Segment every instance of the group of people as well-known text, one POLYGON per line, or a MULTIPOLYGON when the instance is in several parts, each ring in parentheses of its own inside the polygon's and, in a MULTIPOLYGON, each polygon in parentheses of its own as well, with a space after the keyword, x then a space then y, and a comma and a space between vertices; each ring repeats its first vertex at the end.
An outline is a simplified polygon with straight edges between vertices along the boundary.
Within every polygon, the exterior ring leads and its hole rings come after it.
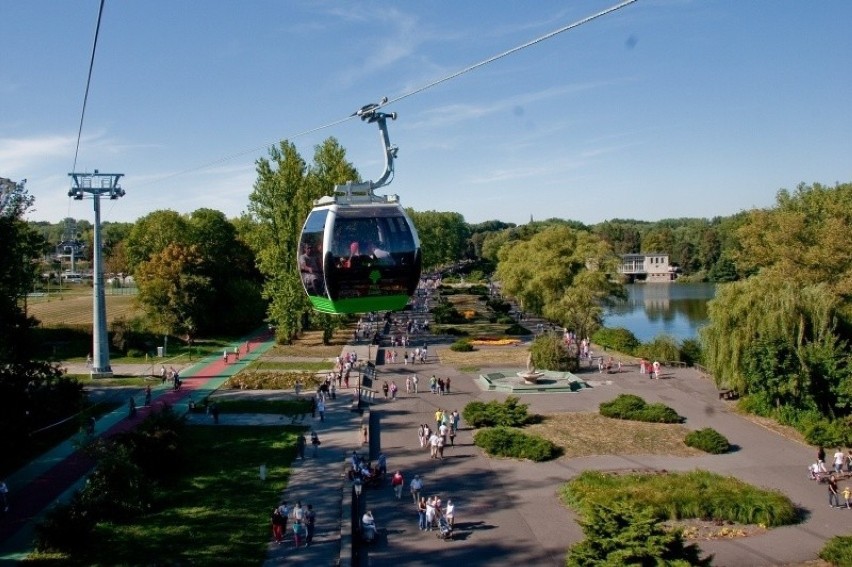
POLYGON ((845 504, 841 505, 838 478, 842 473, 845 466, 846 472, 852 474, 852 449, 846 455, 839 446, 832 458, 833 469, 830 475, 826 465, 826 453, 824 447, 819 447, 816 461, 808 467, 809 478, 818 482, 825 481, 827 484, 829 505, 834 508, 852 508, 852 488, 848 485, 842 490, 845 504))
POLYGON ((639 364, 640 370, 640 374, 648 374, 650 379, 659 379, 661 366, 660 362, 656 360, 652 363, 644 359, 640 359, 639 364))
POLYGON ((311 504, 304 508, 300 501, 291 509, 285 500, 280 505, 274 508, 271 515, 271 521, 274 541, 278 544, 283 544, 286 536, 288 521, 292 521, 291 527, 293 535, 294 547, 308 546, 313 540, 315 529, 316 515, 311 504))

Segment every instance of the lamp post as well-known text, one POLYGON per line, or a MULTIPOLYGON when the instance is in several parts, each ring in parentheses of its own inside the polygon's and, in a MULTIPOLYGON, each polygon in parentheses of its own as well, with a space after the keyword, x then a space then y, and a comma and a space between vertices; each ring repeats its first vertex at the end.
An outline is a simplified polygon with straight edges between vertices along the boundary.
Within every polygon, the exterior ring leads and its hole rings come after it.
POLYGON ((361 543, 360 538, 361 533, 359 528, 361 516, 360 512, 361 504, 361 495, 363 487, 360 478, 356 476, 352 483, 352 501, 351 524, 351 536, 352 540, 351 559, 351 563, 353 567, 358 567, 360 564, 360 547, 361 543))

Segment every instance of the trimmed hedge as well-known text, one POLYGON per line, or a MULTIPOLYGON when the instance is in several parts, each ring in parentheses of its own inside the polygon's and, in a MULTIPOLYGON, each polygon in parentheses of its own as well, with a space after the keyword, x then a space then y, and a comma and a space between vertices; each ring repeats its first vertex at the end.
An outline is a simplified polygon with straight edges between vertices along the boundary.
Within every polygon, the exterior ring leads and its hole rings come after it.
POLYGON ((648 404, 645 400, 638 396, 630 394, 621 394, 612 401, 601 403, 599 409, 601 415, 612 418, 655 423, 680 423, 684 420, 675 410, 661 403, 648 404))
POLYGON ((516 429, 505 427, 495 427, 478 430, 474 436, 474 444, 483 449, 488 455, 531 460, 537 462, 550 460, 558 456, 559 450, 553 443, 541 437, 524 433, 516 429))
POLYGON ((468 403, 463 409, 462 416, 471 427, 492 427, 497 426, 520 427, 531 421, 527 411, 528 404, 520 404, 518 397, 508 396, 504 402, 492 401, 485 403, 477 401, 468 403))
POLYGON ((450 350, 457 352, 471 352, 475 350, 469 339, 464 339, 457 341, 450 345, 450 350))
POLYGON ((712 428, 704 428, 699 430, 693 431, 686 435, 684 441, 686 445, 693 447, 711 454, 722 454, 728 452, 731 447, 727 438, 712 428))

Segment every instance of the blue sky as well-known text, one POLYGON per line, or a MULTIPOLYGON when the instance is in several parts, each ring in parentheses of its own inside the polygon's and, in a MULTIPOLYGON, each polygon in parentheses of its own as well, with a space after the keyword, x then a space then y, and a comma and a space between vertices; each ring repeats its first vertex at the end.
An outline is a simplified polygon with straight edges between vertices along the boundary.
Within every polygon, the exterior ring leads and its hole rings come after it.
MULTIPOLYGON (((613 218, 710 217, 773 204, 776 191, 802 183, 852 182, 852 2, 641 0, 630 6, 392 105, 400 119, 390 124, 391 141, 400 148, 391 191, 416 210, 458 211, 471 223, 494 219, 517 223, 555 217, 594 223, 613 218)), ((395 99, 447 75, 618 3, 598 0, 515 2, 496 0, 395 2, 106 0, 76 171, 122 172, 126 197, 103 205, 103 221, 132 221, 158 208, 186 212, 209 206, 235 217, 246 209, 255 178, 255 161, 281 139, 291 139, 309 162, 318 143, 333 135, 366 180, 379 177, 382 166, 377 128, 354 119, 308 135, 295 135, 338 120, 383 96, 395 99)), ((91 203, 71 201, 67 196, 99 1, 0 0, 4 37, 0 55, 0 177, 24 179, 37 202, 32 219, 92 218, 91 203)))

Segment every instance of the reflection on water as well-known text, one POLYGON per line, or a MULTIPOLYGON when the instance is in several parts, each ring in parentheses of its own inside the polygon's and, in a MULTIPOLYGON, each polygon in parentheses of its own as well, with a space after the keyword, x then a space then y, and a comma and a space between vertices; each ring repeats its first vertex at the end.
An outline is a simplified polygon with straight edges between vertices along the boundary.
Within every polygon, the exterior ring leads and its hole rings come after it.
POLYGON ((607 327, 622 327, 631 331, 639 340, 646 342, 661 334, 668 334, 679 340, 690 338, 697 338, 699 328, 707 323, 707 302, 715 296, 715 284, 706 283, 680 284, 641 283, 627 285, 628 299, 609 310, 605 316, 604 322, 607 327))

